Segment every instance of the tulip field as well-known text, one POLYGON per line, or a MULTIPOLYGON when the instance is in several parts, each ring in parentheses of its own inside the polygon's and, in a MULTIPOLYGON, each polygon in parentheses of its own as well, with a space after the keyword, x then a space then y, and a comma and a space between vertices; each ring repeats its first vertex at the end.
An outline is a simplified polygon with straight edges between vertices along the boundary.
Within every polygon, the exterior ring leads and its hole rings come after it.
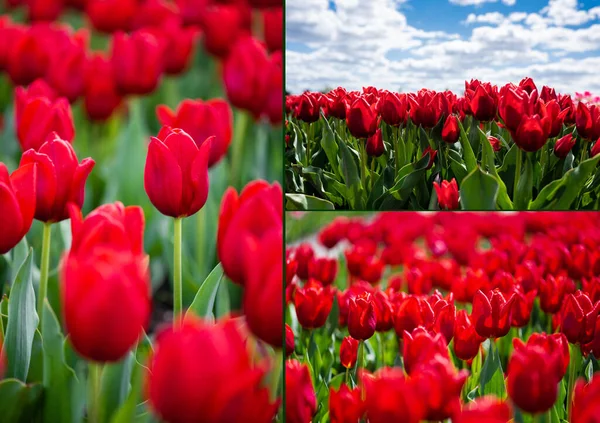
POLYGON ((9 423, 275 422, 283 420, 283 210, 281 181, 283 100, 282 45, 282 0, 197 1, 139 0, 0 0, 0 422, 9 423))
POLYGON ((600 365, 596 356, 600 356, 600 231, 596 212, 485 213, 467 212, 388 212, 359 216, 349 213, 341 217, 319 212, 299 214, 295 212, 286 215, 287 248, 286 273, 286 422, 378 423, 391 422, 450 421, 454 423, 499 422, 597 422, 600 415, 600 365), (315 229, 315 222, 323 222, 312 235, 300 235, 303 228, 315 229))
POLYGON ((423 89, 416 93, 399 93, 368 87, 360 91, 348 91, 340 87, 326 93, 312 92, 288 96, 286 100, 285 177, 286 209, 291 210, 545 210, 600 209, 600 173, 597 169, 600 149, 600 109, 597 98, 590 93, 558 94, 551 86, 538 87, 531 78, 525 78, 517 85, 510 83, 501 87, 476 80, 466 81, 464 93, 460 96, 450 91, 439 92, 423 89))

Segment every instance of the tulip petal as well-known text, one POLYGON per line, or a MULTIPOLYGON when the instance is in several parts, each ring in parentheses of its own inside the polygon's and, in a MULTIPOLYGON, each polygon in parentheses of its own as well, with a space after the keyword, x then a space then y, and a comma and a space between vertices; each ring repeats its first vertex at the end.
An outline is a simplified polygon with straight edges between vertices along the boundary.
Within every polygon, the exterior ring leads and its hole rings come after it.
POLYGON ((11 181, 21 212, 23 223, 21 230, 23 236, 27 233, 31 226, 36 207, 37 165, 32 163, 19 167, 11 176, 11 181))
POLYGON ((7 184, 0 183, 0 208, 2 211, 2 218, 0 221, 0 254, 5 254, 17 244, 22 238, 23 219, 19 205, 16 197, 10 188, 7 184))
POLYGON ((198 153, 194 159, 191 171, 191 178, 193 190, 193 194, 192 201, 190 205, 190 213, 195 213, 203 207, 207 200, 209 187, 208 162, 212 144, 214 141, 215 137, 210 137, 201 146, 198 153))
POLYGON ((162 214, 173 217, 180 217, 181 212, 182 188, 182 172, 173 154, 166 146, 163 142, 156 138, 152 138, 149 145, 144 175, 144 186, 147 194, 151 202, 162 214))

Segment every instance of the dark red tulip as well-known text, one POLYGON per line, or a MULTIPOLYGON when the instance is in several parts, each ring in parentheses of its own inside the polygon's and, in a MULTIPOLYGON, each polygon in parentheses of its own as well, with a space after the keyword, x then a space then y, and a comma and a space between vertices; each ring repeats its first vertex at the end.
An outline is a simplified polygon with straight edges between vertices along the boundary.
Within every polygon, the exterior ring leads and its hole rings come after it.
POLYGON ((458 118, 454 115, 450 115, 446 120, 443 126, 441 135, 443 140, 447 143, 452 144, 456 143, 459 139, 460 135, 459 123, 458 118))
POLYGON ((28 21, 39 21, 52 22, 58 19, 63 11, 65 5, 63 0, 56 0, 52 1, 42 0, 27 0, 27 17, 28 21))
POLYGON ((513 291, 514 293, 514 300, 511 313, 511 326, 516 327, 525 327, 529 322, 535 298, 536 298, 536 291, 531 291, 527 293, 522 292, 520 289, 515 288, 513 291))
POLYGON ((386 92, 380 97, 377 108, 378 112, 381 116, 383 121, 389 125, 397 127, 406 123, 408 115, 408 102, 405 94, 398 94, 390 92, 386 92))
POLYGON ((37 173, 35 164, 29 164, 21 166, 10 175, 5 164, 0 162, 0 208, 4 217, 0 220, 0 254, 5 254, 18 244, 30 229, 34 217, 36 198, 37 173))
POLYGON ((110 205, 104 205, 92 212, 84 220, 76 205, 71 206, 70 214, 73 232, 72 247, 63 265, 61 273, 61 291, 65 326, 70 342, 78 353, 87 359, 99 362, 111 362, 120 360, 132 349, 149 323, 151 305, 149 267, 149 261, 142 248, 143 242, 144 218, 142 209, 138 206, 124 207, 120 202, 110 205))
POLYGON ((499 106, 499 113, 503 120, 505 126, 511 131, 516 132, 518 129, 524 117, 533 115, 537 98, 535 95, 530 95, 522 89, 515 87, 506 86, 501 92, 499 106))
POLYGON ((393 328, 393 314, 392 305, 386 293, 380 290, 376 290, 372 295, 374 308, 375 312, 376 328, 376 332, 386 332, 393 328))
POLYGON ((482 396, 466 404, 465 407, 451 420, 456 423, 478 423, 482 422, 491 423, 506 423, 510 421, 512 417, 511 409, 508 402, 504 402, 493 396, 482 396))
POLYGON ((237 40, 223 64, 223 79, 226 93, 230 103, 235 107, 246 110, 257 119, 263 112, 264 104, 267 98, 269 81, 265 71, 269 66, 269 60, 265 48, 256 40, 249 36, 243 36, 237 40))
POLYGON ((569 111, 567 110, 562 110, 559 104, 556 100, 552 100, 546 103, 546 112, 551 122, 551 128, 549 133, 549 137, 552 138, 557 137, 561 133, 563 126, 564 121, 566 116, 569 111))
POLYGON ((215 325, 187 317, 180 328, 169 327, 158 333, 149 367, 147 389, 150 406, 162 420, 177 423, 190 423, 196 421, 214 423, 226 421, 236 423, 246 422, 249 415, 258 423, 271 422, 277 412, 278 404, 271 402, 268 388, 263 385, 267 370, 264 366, 255 366, 246 346, 247 333, 235 319, 222 320, 215 325), (197 360, 197 351, 203 351, 203 360, 197 360), (229 406, 234 402, 238 404, 233 409, 229 406))
POLYGON ((337 217, 330 223, 326 226, 321 229, 318 236, 320 243, 327 248, 330 249, 334 247, 341 241, 346 237, 346 232, 348 225, 348 218, 341 216, 343 217, 337 217))
POLYGON ((564 333, 569 342, 574 344, 579 343, 585 344, 591 341, 594 336, 596 320, 599 312, 600 303, 593 305, 588 295, 579 290, 575 294, 566 294, 559 316, 560 331, 564 333))
POLYGON ((286 253, 286 286, 290 285, 296 275, 297 267, 297 263, 294 257, 291 257, 288 250, 286 253))
POLYGON ((56 54, 51 55, 46 77, 49 82, 59 95, 65 97, 72 103, 84 93, 84 68, 86 64, 86 50, 88 42, 89 34, 86 30, 83 30, 64 43, 55 46, 56 54))
POLYGON ((375 334, 376 321, 376 317, 373 300, 371 294, 367 292, 349 299, 347 321, 349 334, 354 338, 360 340, 365 340, 370 338, 375 334))
POLYGON ((428 329, 433 325, 435 318, 431 305, 423 298, 415 296, 409 296, 398 304, 397 304, 394 317, 394 327, 398 336, 402 336, 404 331, 411 332, 418 326, 422 326, 428 329))
POLYGON ((437 125, 440 119, 450 114, 452 109, 444 93, 431 91, 423 89, 416 94, 411 94, 408 96, 410 107, 410 117, 414 124, 418 126, 420 125, 425 128, 432 128, 437 125))
POLYGON ((319 283, 314 280, 306 284, 302 288, 298 287, 295 292, 294 298, 294 302, 299 323, 304 329, 313 329, 322 327, 325 323, 333 305, 334 295, 334 291, 330 286, 324 287, 319 283))
POLYGON ((366 145, 366 151, 369 156, 374 157, 378 157, 385 153, 385 147, 383 141, 381 129, 382 128, 378 128, 374 135, 370 136, 367 140, 366 145))
POLYGON ((558 384, 562 378, 562 369, 561 352, 557 350, 548 350, 536 345, 524 344, 520 339, 514 338, 514 351, 509 361, 507 381, 507 391, 512 401, 523 411, 534 414, 545 412, 551 408, 557 400, 558 384))
POLYGON ((263 19, 264 39, 270 51, 282 50, 283 46, 283 7, 275 7, 277 8, 266 9, 262 11, 263 15, 263 19))
POLYGON ((572 134, 568 134, 558 140, 557 141, 554 147, 554 153, 557 157, 562 159, 566 158, 568 154, 572 149, 576 143, 577 139, 572 136, 572 134))
POLYGON ((261 9, 273 7, 281 6, 281 0, 248 0, 248 2, 253 8, 257 8, 261 9))
POLYGON ((377 129, 377 113, 374 105, 369 104, 364 97, 360 97, 350 105, 348 105, 346 113, 346 123, 350 134, 356 138, 368 138, 374 135, 377 129))
POLYGON ((434 150, 429 146, 423 151, 422 156, 422 158, 429 154, 429 161, 426 167, 427 170, 431 169, 434 165, 436 156, 437 156, 438 150, 434 150))
POLYGON ((533 345, 538 346, 547 351, 554 354, 554 351, 559 351, 562 366, 558 376, 562 379, 567 371, 570 360, 569 344, 567 339, 563 333, 557 333, 549 335, 544 333, 533 333, 527 341, 527 345, 533 345))
POLYGON ((201 27, 203 31, 203 43, 207 52, 220 58, 225 58, 229 53, 232 47, 239 38, 248 32, 245 26, 245 18, 246 10, 241 6, 237 4, 222 4, 218 3, 204 6, 201 16, 201 27))
POLYGON ((569 421, 572 423, 594 423, 600 413, 600 378, 596 377, 586 383, 584 378, 579 379, 575 385, 574 391, 573 404, 571 408, 571 413, 569 421))
POLYGON ((221 99, 212 99, 205 102, 199 100, 185 99, 180 103, 175 112, 165 105, 157 106, 156 111, 157 117, 161 125, 182 129, 191 136, 199 149, 208 138, 213 137, 208 164, 210 168, 220 161, 227 152, 232 139, 232 111, 227 102, 221 99))
POLYGON ((494 120, 497 114, 498 106, 498 98, 497 87, 493 86, 489 83, 480 83, 475 90, 473 94, 469 96, 469 105, 472 113, 475 119, 485 122, 494 120))
POLYGON ((86 14, 94 28, 100 32, 110 33, 118 31, 126 31, 130 30, 135 17, 139 9, 139 0, 87 0, 86 9, 86 14))
POLYGON ((308 265, 308 269, 309 277, 317 280, 324 285, 330 285, 334 282, 337 275, 338 269, 338 261, 334 258, 330 258, 322 257, 318 258, 314 257, 309 261, 308 265))
POLYGON ((303 280, 309 279, 310 271, 309 267, 314 258, 314 251, 311 245, 307 243, 304 243, 297 246, 294 251, 294 256, 297 263, 297 268, 296 273, 299 278, 303 280))
POLYGON ((296 360, 288 360, 286 363, 285 375, 286 387, 285 421, 293 423, 310 423, 317 410, 316 394, 312 382, 309 369, 306 364, 302 364, 296 360))
POLYGON ((270 56, 266 71, 267 87, 267 98, 263 110, 263 116, 269 119, 270 123, 275 126, 280 124, 283 119, 282 105, 283 87, 283 56, 282 51, 276 51, 270 56))
POLYGON ((158 85, 163 69, 163 45, 150 31, 139 30, 129 35, 119 32, 113 35, 111 47, 111 61, 114 71, 116 85, 121 94, 142 95, 150 94, 158 85))
POLYGON ((246 278, 246 271, 245 267, 249 261, 246 257, 246 250, 239 247, 242 241, 246 242, 250 240, 260 246, 262 241, 274 229, 282 226, 283 218, 282 195, 281 186, 277 183, 270 184, 261 180, 257 180, 246 185, 239 195, 234 188, 229 188, 223 196, 220 210, 217 237, 217 252, 225 273, 234 282, 243 286, 246 278))
POLYGON ((340 347, 340 361, 343 366, 348 369, 352 368, 356 365, 357 359, 358 350, 360 342, 356 339, 350 336, 346 336, 342 341, 340 347))
POLYGON ((418 367, 420 363, 426 363, 432 360, 438 354, 447 359, 449 358, 448 353, 448 349, 443 336, 440 334, 435 335, 421 327, 418 327, 410 333, 405 331, 403 335, 403 352, 404 368, 407 374, 412 375, 414 370, 418 367))
POLYGON ((485 339, 478 334, 474 325, 467 314, 466 310, 460 310, 457 312, 454 329, 454 351, 457 357, 465 361, 473 359, 478 353, 481 344, 485 339))
POLYGON ((476 331, 480 336, 488 338, 496 338, 505 336, 510 331, 511 316, 514 300, 514 294, 506 296, 496 289, 486 294, 480 290, 476 293, 473 299, 473 305, 471 317, 474 323, 476 331))
POLYGON ((320 108, 318 100, 312 93, 306 93, 306 92, 299 96, 294 111, 294 116, 298 119, 304 122, 308 123, 312 123, 318 121, 320 116, 320 108))
POLYGON ((445 180, 441 182, 441 186, 436 182, 432 183, 436 192, 438 198, 438 202, 440 209, 445 210, 458 210, 460 207, 460 195, 457 184, 454 178, 449 182, 445 180))
POLYGON ((514 142, 523 150, 527 152, 534 152, 542 148, 546 142, 549 136, 551 123, 549 117, 541 117, 536 115, 531 117, 527 116, 524 116, 516 132, 512 134, 514 142))
POLYGON ((524 77, 520 82, 518 86, 530 94, 534 91, 537 91, 537 88, 532 78, 528 77, 524 77))
POLYGON ((181 129, 174 129, 164 126, 156 137, 152 137, 149 146, 144 175, 144 187, 151 202, 162 214, 177 218, 193 215, 203 207, 207 199, 209 183, 208 178, 208 159, 212 138, 207 139, 199 149, 191 137, 181 129))
POLYGON ((99 121, 106 121, 120 105, 122 101, 122 97, 117 88, 111 62, 99 52, 90 57, 84 67, 84 107, 87 115, 90 120, 99 121))
POLYGON ((553 314, 559 312, 566 294, 574 293, 576 288, 572 279, 564 275, 560 275, 556 277, 549 275, 545 278, 540 279, 539 288, 540 307, 544 312, 553 314))
POLYGON ((587 105, 583 102, 579 102, 576 111, 576 128, 579 135, 586 140, 591 141, 598 139, 600 136, 600 107, 593 105, 587 105))
POLYGON ((501 150, 502 149, 502 145, 499 139, 493 136, 488 136, 488 140, 490 143, 494 151, 497 152, 501 150))
POLYGON ((361 388, 358 386, 351 391, 346 384, 342 384, 337 392, 332 388, 330 388, 329 405, 329 415, 331 423, 356 423, 361 420, 365 412, 364 404, 362 398, 361 388))
POLYGON ((340 87, 330 92, 325 96, 326 102, 326 108, 327 116, 345 120, 346 116, 346 112, 348 99, 348 94, 344 88, 340 87))
MULTIPOLYGON (((593 157, 600 153, 600 142, 598 141, 596 141, 592 147, 590 152, 590 156, 593 157)), ((600 138, 598 139, 599 141, 600 139, 600 138)))
POLYGON ((37 181, 35 219, 45 222, 57 222, 68 218, 67 204, 73 203, 79 207, 84 203, 85 183, 95 163, 93 159, 89 158, 83 159, 79 164, 71 144, 59 137, 55 132, 48 136, 47 141, 36 151, 32 149, 28 150, 22 155, 20 167, 33 163, 37 163, 37 181))
POLYGON ((15 32, 11 34, 5 34, 16 36, 9 50, 7 51, 8 57, 6 69, 10 78, 15 85, 27 85, 39 78, 45 77, 50 59, 49 47, 51 32, 50 28, 45 24, 36 24, 21 32, 15 32))
POLYGON ((435 317, 435 321, 433 327, 434 332, 438 333, 443 335, 448 345, 453 338, 456 315, 456 307, 455 307, 453 295, 450 292, 449 299, 440 299, 432 303, 432 307, 435 317))
POLYGON ((286 357, 288 357, 294 352, 295 348, 295 339, 294 334, 291 328, 287 323, 285 326, 285 353, 286 357))

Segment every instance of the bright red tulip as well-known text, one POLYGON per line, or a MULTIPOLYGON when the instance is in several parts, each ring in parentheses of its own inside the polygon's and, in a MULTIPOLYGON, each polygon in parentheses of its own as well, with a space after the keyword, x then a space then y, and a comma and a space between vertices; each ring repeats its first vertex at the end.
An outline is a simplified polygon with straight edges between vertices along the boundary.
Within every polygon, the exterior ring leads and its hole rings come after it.
POLYGON ((356 138, 368 138, 376 134, 377 126, 377 113, 375 109, 375 105, 370 105, 363 96, 361 97, 347 107, 346 116, 346 123, 350 134, 356 138))
POLYGON ((117 88, 111 62, 99 52, 91 56, 84 67, 84 107, 87 115, 90 120, 99 121, 106 121, 120 105, 122 101, 122 97, 117 88))
POLYGON ((435 318, 431 305, 423 298, 415 296, 409 296, 396 305, 396 308, 394 318, 394 327, 398 336, 402 336, 404 331, 411 332, 418 326, 422 326, 428 329, 433 325, 435 318))
POLYGON ((574 344, 579 343, 584 344, 590 342, 594 336, 596 320, 600 310, 600 303, 592 304, 589 296, 581 291, 576 291, 575 294, 569 294, 565 296, 559 316, 560 328, 561 332, 565 334, 569 342, 574 344))
POLYGON ((282 51, 276 51, 270 56, 266 71, 267 86, 266 90, 267 94, 267 98, 263 110, 263 116, 267 118, 272 125, 279 125, 283 119, 282 105, 283 87, 283 56, 282 51))
POLYGON ((58 97, 57 93, 44 79, 37 79, 26 88, 21 86, 15 87, 14 94, 15 117, 16 127, 28 103, 33 100, 40 97, 45 97, 51 102, 55 102, 58 97))
POLYGON ((308 268, 309 277, 317 280, 324 285, 331 285, 335 280, 337 275, 338 269, 338 261, 334 258, 328 258, 324 257, 316 258, 316 257, 309 261, 308 268))
POLYGON ((391 126, 399 126, 405 124, 408 116, 408 102, 405 94, 398 94, 390 92, 386 92, 380 97, 377 108, 384 122, 391 126))
POLYGON ((347 323, 350 336, 359 340, 365 340, 371 338, 375 332, 376 319, 373 300, 370 293, 365 293, 349 299, 347 323))
POLYGON ((453 341, 454 339, 454 351, 456 356, 462 360, 471 360, 478 354, 481 344, 485 339, 476 332, 475 327, 467 314, 466 310, 458 310, 455 321, 453 341))
POLYGON ((120 31, 126 31, 130 30, 135 17, 139 9, 139 0, 87 0, 86 9, 86 14, 94 28, 99 31, 109 33, 120 31))
POLYGON ((294 117, 304 122, 308 123, 312 123, 318 121, 320 117, 320 107, 319 102, 317 97, 311 93, 304 93, 298 97, 297 102, 294 109, 294 117))
POLYGON ((263 17, 264 38, 269 50, 272 51, 282 50, 283 46, 283 7, 277 7, 270 9, 266 9, 262 11, 263 17))
POLYGON ((436 158, 438 151, 433 149, 429 146, 423 151, 421 158, 425 157, 428 153, 429 155, 429 161, 426 167, 427 171, 428 170, 432 168, 436 158))
POLYGON ((420 125, 426 128, 432 128, 437 125, 440 119, 450 114, 451 108, 447 98, 444 93, 431 91, 423 89, 416 94, 410 94, 408 97, 410 104, 410 118, 416 126, 420 125))
POLYGON ((593 105, 588 105, 583 102, 579 102, 576 111, 576 126, 578 134, 583 138, 589 141, 597 140, 600 136, 600 107, 593 105))
POLYGON ((552 353, 556 351, 560 352, 560 356, 562 367, 558 375, 562 379, 567 371, 570 360, 569 344, 565 335, 561 333, 557 333, 549 335, 544 333, 533 333, 527 341, 527 345, 531 345, 538 346, 543 349, 552 353))
POLYGON ((333 221, 326 226, 321 229, 318 236, 320 243, 327 248, 330 249, 334 247, 341 241, 346 237, 346 233, 348 225, 348 219, 345 217, 336 217, 333 221))
POLYGON ((306 329, 313 329, 322 327, 325 323, 333 305, 334 295, 334 291, 330 286, 324 287, 319 283, 315 281, 311 281, 303 287, 298 287, 295 292, 294 299, 294 303, 298 320, 301 326, 306 329))
POLYGON ((364 404, 362 399, 362 395, 360 387, 356 387, 351 391, 346 384, 342 384, 337 392, 332 388, 330 388, 329 405, 329 415, 331 423, 356 423, 361 420, 365 412, 364 404))
POLYGON ((40 23, 29 27, 22 31, 16 31, 5 35, 17 36, 12 40, 12 44, 7 52, 8 57, 6 69, 10 78, 15 85, 27 85, 39 78, 45 77, 47 71, 50 58, 50 35, 51 30, 47 24, 40 23))
POLYGON ((164 73, 168 75, 178 75, 186 70, 193 56, 196 43, 199 33, 198 29, 194 27, 181 27, 178 19, 168 20, 160 27, 156 28, 148 28, 148 30, 164 43, 163 54, 164 73))
POLYGON ((71 104, 84 93, 84 68, 86 65, 86 50, 88 43, 89 33, 85 29, 76 34, 72 39, 69 39, 55 47, 56 53, 50 56, 49 65, 46 77, 49 82, 59 95, 67 98, 71 104))
POLYGON ((458 210, 460 207, 460 195, 457 183, 454 178, 449 182, 445 180, 441 182, 441 186, 436 182, 432 183, 436 192, 438 198, 438 202, 440 209, 445 210, 458 210))
POLYGON ((36 200, 37 170, 35 164, 28 164, 20 167, 10 175, 5 164, 0 162, 0 206, 3 216, 0 222, 0 254, 5 254, 18 244, 30 229, 34 216, 36 200))
POLYGON ((515 287, 514 291, 514 300, 511 313, 511 326, 516 327, 525 327, 529 322, 534 303, 536 296, 536 291, 532 291, 525 293, 515 287))
POLYGON ((164 126, 156 137, 152 137, 149 145, 144 174, 144 187, 151 202, 162 214, 176 218, 189 216, 194 214, 202 208, 207 200, 209 184, 208 177, 208 159, 212 138, 207 139, 199 149, 191 137, 181 129, 174 129, 164 126))
POLYGON ((460 131, 458 122, 458 118, 454 115, 450 115, 446 120, 443 126, 442 131, 442 140, 449 144, 453 144, 457 142, 460 136, 460 131))
POLYGON ((422 327, 418 327, 410 333, 405 331, 403 335, 403 351, 402 355, 404 360, 404 367, 407 374, 411 375, 416 368, 422 363, 426 363, 432 360, 438 354, 447 359, 449 358, 448 353, 448 348, 441 333, 436 335, 426 330, 422 327))
POLYGON ((245 23, 247 10, 239 4, 223 4, 217 3, 213 4, 200 6, 204 9, 201 13, 201 27, 203 31, 203 40, 204 48, 211 54, 220 58, 226 58, 235 43, 239 38, 248 33, 245 23))
POLYGON ((294 352, 295 348, 295 341, 294 334, 291 328, 287 323, 285 326, 285 353, 286 357, 288 357, 294 352))
POLYGON ((506 423, 511 420, 512 416, 511 408, 507 402, 504 402, 492 396, 483 396, 485 397, 480 397, 469 403, 452 419, 453 422, 458 423, 478 423, 482 422, 491 423, 506 423))
POLYGON ((373 299, 373 303, 375 312, 376 322, 376 331, 381 332, 386 332, 393 328, 393 316, 392 305, 386 293, 380 290, 376 290, 372 295, 373 299))
POLYGON ((564 275, 560 275, 556 277, 549 275, 545 278, 541 278, 539 284, 539 289, 540 307, 544 312, 553 314, 559 312, 566 294, 570 294, 575 292, 575 284, 572 279, 564 275))
POLYGON ((350 336, 346 336, 342 341, 340 347, 340 361, 343 366, 348 369, 352 368, 356 365, 357 359, 358 350, 360 342, 356 339, 350 336))
POLYGON ((600 414, 600 378, 596 377, 586 384, 585 379, 579 379, 575 385, 574 391, 573 404, 571 409, 570 422, 573 423, 594 423, 600 414))
POLYGON ((514 142, 523 150, 527 152, 534 152, 542 148, 549 136, 551 123, 548 117, 541 117, 536 115, 532 117, 524 116, 516 132, 512 133, 514 142))
POLYGON ((304 243, 297 246, 294 251, 294 257, 297 263, 297 268, 296 273, 299 278, 303 280, 309 279, 310 271, 310 264, 314 259, 314 251, 311 245, 307 243, 304 243))
POLYGON ((505 336, 510 329, 511 316, 514 300, 514 293, 507 298, 498 290, 496 289, 486 294, 480 290, 476 293, 473 299, 473 305, 471 317, 474 323, 476 331, 480 336, 488 338, 496 338, 505 336))
POLYGON ((285 421, 292 423, 310 423, 317 410, 316 394, 312 382, 308 365, 299 363, 297 360, 288 360, 286 363, 285 375, 286 387, 286 400, 285 421))
POLYGON ((378 128, 374 135, 368 138, 366 144, 366 151, 369 156, 374 157, 378 157, 385 153, 385 147, 383 141, 382 135, 381 128, 378 128))
POLYGON ((482 83, 476 81, 476 87, 472 86, 474 89, 474 93, 471 89, 466 91, 466 96, 468 100, 470 109, 475 119, 486 122, 495 119, 498 111, 498 96, 497 87, 492 85, 489 83, 482 83))
POLYGON ((554 153, 557 157, 562 159, 566 158, 568 154, 572 149, 576 143, 576 138, 574 138, 572 134, 568 134, 558 140, 557 141, 554 147, 554 153))
POLYGON ((488 136, 488 140, 490 143, 494 151, 497 152, 501 150, 502 149, 502 145, 499 139, 493 136, 488 136))

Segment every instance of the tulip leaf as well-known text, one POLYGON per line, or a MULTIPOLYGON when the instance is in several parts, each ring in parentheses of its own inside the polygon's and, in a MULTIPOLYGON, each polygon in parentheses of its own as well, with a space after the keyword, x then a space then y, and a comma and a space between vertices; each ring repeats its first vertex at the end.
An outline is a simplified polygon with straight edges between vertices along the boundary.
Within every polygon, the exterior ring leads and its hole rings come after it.
POLYGON ((11 259, 12 265, 11 263, 12 274, 10 279, 11 285, 15 281, 18 272, 24 262, 27 258, 29 253, 29 248, 26 236, 11 250, 12 257, 11 259))
POLYGON ((477 160, 474 153, 471 145, 468 138, 463 126, 459 119, 458 121, 460 131, 460 135, 459 139, 464 159, 468 172, 472 172, 477 166, 477 160))
POLYGON ((292 194, 286 193, 286 210, 290 211, 301 210, 334 210, 335 208, 334 204, 329 201, 312 196, 301 194, 292 194))
POLYGON ((215 316, 219 318, 226 315, 230 313, 231 307, 231 293, 230 289, 235 289, 239 286, 234 284, 227 278, 223 278, 217 290, 217 294, 215 304, 215 316))
POLYGON ((460 202, 464 210, 495 210, 499 188, 499 184, 496 178, 484 172, 478 167, 462 180, 460 188, 460 202))
POLYGON ((186 314, 186 318, 190 312, 198 317, 205 318, 203 319, 211 318, 218 290, 224 275, 222 266, 219 262, 211 272, 200 287, 195 297, 186 314))
POLYGON ((34 336, 32 347, 32 351, 28 374, 26 382, 31 383, 38 382, 43 379, 43 363, 44 355, 43 344, 41 334, 39 330, 36 330, 34 336))
POLYGON ((506 392, 504 379, 504 375, 500 359, 498 348, 491 339, 490 341, 489 352, 482 367, 479 380, 480 388, 479 392, 481 396, 489 394, 492 394, 502 399, 506 396, 506 392))
POLYGON ((25 261, 20 267, 11 290, 10 301, 8 305, 8 321, 5 338, 5 349, 8 362, 6 376, 26 381, 30 363, 34 336, 39 321, 36 309, 35 293, 33 287, 33 251, 31 248, 25 261))
POLYGON ((108 421, 116 413, 127 398, 129 392, 130 382, 134 364, 134 355, 131 351, 123 359, 116 363, 107 363, 104 367, 102 372, 101 391, 100 397, 101 403, 101 411, 100 422, 108 421))
MULTIPOLYGON (((514 197, 515 207, 518 210, 527 210, 531 201, 534 179, 534 163, 533 165, 531 154, 525 154, 524 168, 522 173, 519 178, 517 186, 517 190, 514 197)), ((517 154, 522 154, 524 153, 518 150, 517 154)))
POLYGON ((480 134, 483 158, 482 160, 485 165, 492 176, 494 176, 499 185, 497 202, 500 209, 505 210, 513 210, 513 203, 508 195, 507 188, 504 182, 500 177, 495 166, 495 155, 492 147, 485 134, 478 128, 480 134))
POLYGON ((393 183, 394 177, 394 171, 392 167, 388 165, 383 171, 381 175, 377 179, 367 201, 367 208, 372 209, 375 202, 379 197, 385 194, 386 188, 390 187, 393 183))
POLYGON ((64 346, 64 337, 61 331, 58 320, 51 307, 46 299, 43 311, 44 315, 42 331, 42 337, 44 352, 44 375, 43 382, 45 390, 44 411, 44 421, 68 422, 72 421, 71 412, 72 412, 70 392, 72 392, 72 383, 76 382, 75 373, 65 362, 64 346))
POLYGON ((362 209, 361 192, 362 187, 357 165, 350 149, 345 142, 340 142, 339 145, 340 151, 342 175, 345 183, 348 188, 347 191, 348 201, 352 209, 362 209))
POLYGON ((542 189, 534 201, 530 205, 530 210, 568 210, 577 198, 595 169, 600 159, 600 155, 595 156, 582 162, 576 167, 566 172, 561 179, 553 181, 542 189))
POLYGON ((415 163, 407 165, 400 170, 398 175, 396 184, 389 191, 392 196, 397 200, 403 202, 407 200, 417 184, 422 180, 427 170, 427 166, 430 159, 430 153, 428 153, 415 163))
POLYGON ((336 175, 339 170, 338 157, 338 153, 337 155, 339 149, 335 138, 335 134, 331 127, 330 123, 324 117, 322 120, 324 123, 323 130, 323 134, 321 140, 321 146, 326 155, 330 165, 336 175))
POLYGON ((330 312, 326 322, 326 328, 325 333, 330 337, 338 326, 339 314, 340 313, 339 306, 337 298, 334 298, 333 304, 330 312))
POLYGON ((37 384, 27 385, 20 381, 15 379, 5 379, 0 382, 0 410, 2 410, 2 421, 14 423, 27 423, 35 421, 39 421, 41 407, 40 406, 44 391, 41 384, 37 384))

